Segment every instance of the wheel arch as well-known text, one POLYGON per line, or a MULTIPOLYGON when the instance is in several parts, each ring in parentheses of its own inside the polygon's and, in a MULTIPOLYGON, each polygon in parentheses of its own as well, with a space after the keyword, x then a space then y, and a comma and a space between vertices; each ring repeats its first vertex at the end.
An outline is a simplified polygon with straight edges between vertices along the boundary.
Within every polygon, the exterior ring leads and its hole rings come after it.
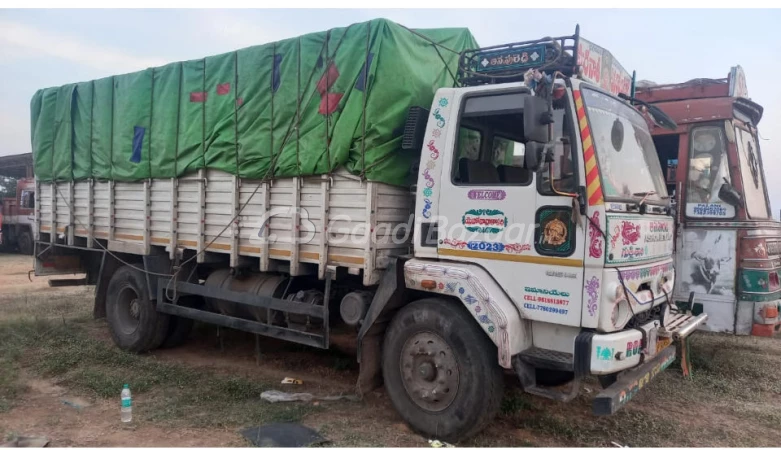
POLYGON ((360 371, 357 389, 359 395, 381 385, 380 368, 381 339, 388 324, 399 309, 414 300, 426 297, 444 297, 460 303, 478 323, 497 348, 499 365, 508 369, 512 368, 511 356, 530 346, 530 326, 504 291, 488 272, 476 265, 461 263, 410 258, 396 258, 391 260, 376 292, 358 335, 358 359, 360 371), (436 280, 436 286, 432 289, 421 288, 420 281, 429 279, 436 280))
POLYGON ((404 264, 404 282, 407 289, 427 292, 427 296, 438 296, 454 299, 466 309, 497 348, 498 363, 507 370, 512 368, 511 357, 530 345, 530 329, 517 307, 490 274, 480 266, 472 264, 418 259, 411 259, 404 264), (429 281, 433 280, 436 285, 432 288, 423 288, 420 283, 425 280, 429 281))

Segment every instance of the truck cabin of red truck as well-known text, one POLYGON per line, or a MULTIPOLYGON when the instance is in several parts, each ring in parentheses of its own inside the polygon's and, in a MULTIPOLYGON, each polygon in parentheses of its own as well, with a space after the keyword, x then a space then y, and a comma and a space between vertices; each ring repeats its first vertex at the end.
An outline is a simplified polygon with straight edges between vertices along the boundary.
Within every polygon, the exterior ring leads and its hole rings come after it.
POLYGON ((710 317, 705 329, 744 335, 770 336, 781 330, 781 286, 778 281, 781 264, 781 224, 773 219, 770 211, 757 126, 764 108, 749 98, 743 68, 734 66, 726 79, 697 78, 684 83, 661 85, 640 82, 634 97, 662 109, 679 125, 675 131, 652 126, 652 132, 668 190, 676 205, 676 267, 681 271, 674 292, 676 302, 687 303, 693 293, 694 313, 704 310, 710 317))
POLYGON ((5 190, 0 192, 0 243, 3 251, 19 251, 25 254, 33 254, 33 232, 35 197, 35 181, 33 177, 33 166, 32 153, 24 153, 4 156, 0 156, 0 178, 4 179, 5 190))

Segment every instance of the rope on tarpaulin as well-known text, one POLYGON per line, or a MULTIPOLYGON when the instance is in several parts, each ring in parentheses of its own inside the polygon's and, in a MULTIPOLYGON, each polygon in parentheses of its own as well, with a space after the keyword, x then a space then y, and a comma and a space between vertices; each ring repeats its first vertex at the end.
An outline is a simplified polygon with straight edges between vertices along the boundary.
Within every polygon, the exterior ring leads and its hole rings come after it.
MULTIPOLYGON (((300 124, 300 116, 290 121, 285 135, 279 147, 280 151, 273 153, 272 160, 268 170, 262 179, 265 181, 273 177, 273 173, 276 166, 276 162, 288 140, 292 134, 293 128, 297 131, 300 124)), ((341 46, 348 31, 354 25, 350 25, 345 30, 338 42, 333 54, 335 56, 341 46)), ((311 100, 317 90, 313 90, 307 99, 306 103, 302 102, 300 97, 296 108, 300 108, 302 104, 308 104, 311 100)), ((328 70, 331 58, 329 56, 326 52, 323 64, 324 70, 328 70)), ((315 65, 310 73, 309 79, 307 81, 306 86, 309 86, 314 75, 317 71, 317 66, 315 65)), ((326 40, 321 48, 321 54, 327 47, 327 38, 326 40)), ((329 168, 330 166, 330 157, 329 159, 329 168)))

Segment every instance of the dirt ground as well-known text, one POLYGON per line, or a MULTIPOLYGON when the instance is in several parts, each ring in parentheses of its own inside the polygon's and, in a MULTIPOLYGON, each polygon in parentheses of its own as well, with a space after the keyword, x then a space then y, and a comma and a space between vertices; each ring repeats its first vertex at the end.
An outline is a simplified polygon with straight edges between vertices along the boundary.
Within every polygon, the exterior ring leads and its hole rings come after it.
MULTIPOLYGON (((351 394, 358 375, 357 365, 348 348, 321 351, 261 338, 261 357, 256 359, 254 337, 230 329, 218 340, 216 328, 199 324, 186 345, 138 356, 121 352, 114 347, 104 320, 92 320, 92 287, 49 288, 46 278, 27 277, 33 265, 30 257, 0 253, 0 440, 20 436, 46 436, 53 446, 213 447, 250 445, 239 433, 244 427, 276 422, 295 421, 319 431, 329 442, 325 446, 428 446, 428 441, 412 432, 396 413, 382 388, 356 402, 345 400, 299 404, 267 404, 258 394, 267 389, 323 395, 351 394), (119 421, 119 393, 124 382, 132 384, 135 418, 130 426, 119 421), (302 379, 301 386, 280 385, 284 376, 302 379)), ((781 370, 781 340, 711 335, 698 333, 692 343, 694 378, 685 380, 677 366, 671 367, 614 416, 596 418, 590 414, 591 400, 598 390, 595 380, 588 380, 580 396, 566 405, 524 394, 510 376, 500 415, 486 430, 458 446, 676 446, 777 446, 781 439, 781 370)))

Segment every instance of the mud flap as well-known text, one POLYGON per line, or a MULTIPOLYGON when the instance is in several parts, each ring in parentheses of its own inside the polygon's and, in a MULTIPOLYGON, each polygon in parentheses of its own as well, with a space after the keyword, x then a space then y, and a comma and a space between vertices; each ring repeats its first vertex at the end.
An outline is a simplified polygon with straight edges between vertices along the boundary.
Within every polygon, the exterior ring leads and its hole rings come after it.
POLYGON ((406 302, 403 268, 406 259, 392 258, 381 280, 378 288, 370 305, 358 335, 358 361, 360 366, 356 392, 359 397, 382 385, 381 368, 381 340, 388 323, 396 310, 403 306, 406 302))

